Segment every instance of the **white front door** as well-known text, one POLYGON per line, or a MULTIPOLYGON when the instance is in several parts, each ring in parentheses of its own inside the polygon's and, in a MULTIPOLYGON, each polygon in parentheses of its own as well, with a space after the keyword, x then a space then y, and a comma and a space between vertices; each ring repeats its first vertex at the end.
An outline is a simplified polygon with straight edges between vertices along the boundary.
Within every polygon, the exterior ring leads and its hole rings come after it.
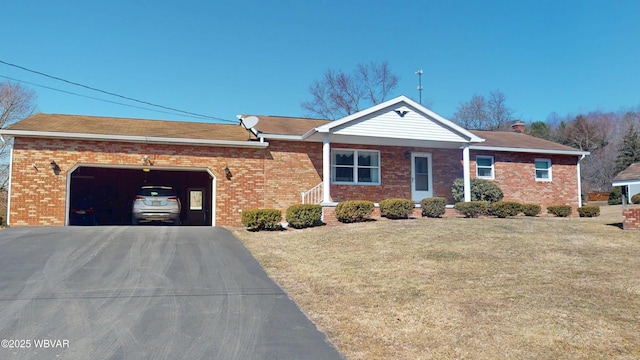
POLYGON ((412 153, 411 158, 412 163, 411 168, 412 196, 412 200, 418 202, 425 198, 429 198, 433 196, 432 183, 433 185, 432 172, 432 158, 430 153, 412 153))

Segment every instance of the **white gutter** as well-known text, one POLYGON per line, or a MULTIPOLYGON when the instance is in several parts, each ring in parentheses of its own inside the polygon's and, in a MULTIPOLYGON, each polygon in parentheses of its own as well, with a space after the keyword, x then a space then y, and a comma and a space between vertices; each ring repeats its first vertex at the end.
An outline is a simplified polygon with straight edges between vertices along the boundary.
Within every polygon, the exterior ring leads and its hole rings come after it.
POLYGON ((165 144, 184 145, 212 146, 225 147, 223 146, 246 148, 266 148, 269 144, 265 142, 237 141, 223 140, 192 139, 188 138, 152 137, 141 136, 121 135, 92 134, 86 133, 52 132, 44 131, 14 130, 5 130, 0 130, 0 134, 17 137, 57 138, 85 140, 92 140, 115 141, 139 143, 165 144))
POLYGON ((537 149, 529 148, 500 147, 492 146, 471 145, 469 149, 476 150, 501 151, 508 152, 536 153, 541 154, 571 155, 583 155, 585 156, 590 154, 590 152, 577 150, 576 151, 566 150, 537 149))
POLYGON ((256 136, 261 139, 282 140, 300 141, 303 140, 303 136, 297 135, 290 135, 270 134, 260 133, 256 136))

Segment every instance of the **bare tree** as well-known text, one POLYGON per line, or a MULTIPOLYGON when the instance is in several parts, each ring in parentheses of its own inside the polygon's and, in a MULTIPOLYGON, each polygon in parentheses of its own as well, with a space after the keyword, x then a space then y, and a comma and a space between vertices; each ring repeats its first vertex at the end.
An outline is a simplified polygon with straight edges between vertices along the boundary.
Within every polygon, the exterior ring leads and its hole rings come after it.
POLYGON ((507 128, 513 119, 514 110, 506 105, 506 96, 499 90, 490 91, 488 98, 476 94, 467 102, 460 104, 452 119, 456 123, 468 129, 489 130, 499 130, 507 128))
POLYGON ((334 120, 357 112, 369 106, 383 102, 391 92, 397 87, 399 78, 393 74, 387 62, 378 63, 372 62, 366 64, 358 64, 355 70, 351 73, 346 73, 342 71, 327 70, 322 79, 314 82, 309 89, 312 99, 301 104, 302 108, 311 116, 334 120))
MULTIPOLYGON (((18 83, 2 82, 0 85, 0 128, 4 128, 9 125, 31 114, 35 109, 35 94, 32 90, 22 87, 18 83)), ((7 197, 8 171, 9 166, 8 161, 9 150, 12 144, 9 139, 4 139, 0 144, 0 218, 6 213, 7 197)))

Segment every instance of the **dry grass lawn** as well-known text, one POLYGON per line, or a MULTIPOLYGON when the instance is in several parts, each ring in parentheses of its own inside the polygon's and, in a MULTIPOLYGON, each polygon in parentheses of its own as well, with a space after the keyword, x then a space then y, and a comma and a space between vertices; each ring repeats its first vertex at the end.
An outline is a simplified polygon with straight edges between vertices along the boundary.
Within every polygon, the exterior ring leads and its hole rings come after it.
POLYGON ((599 218, 560 218, 464 219, 460 218, 389 220, 297 230, 252 233, 239 229, 233 230, 265 268, 269 275, 280 284, 348 359, 636 359, 640 358, 640 231, 625 231, 608 224, 620 223, 622 219, 620 207, 604 206, 599 218))

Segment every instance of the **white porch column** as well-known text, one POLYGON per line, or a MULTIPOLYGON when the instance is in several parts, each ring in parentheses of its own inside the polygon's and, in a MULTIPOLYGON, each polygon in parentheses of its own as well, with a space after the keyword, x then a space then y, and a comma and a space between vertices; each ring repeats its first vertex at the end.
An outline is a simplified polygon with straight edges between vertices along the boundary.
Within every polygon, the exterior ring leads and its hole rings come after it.
POLYGON ((323 199, 322 203, 330 203, 331 201, 330 191, 331 171, 330 161, 331 157, 329 136, 328 134, 323 137, 323 199))
POLYGON ((469 144, 464 144, 463 149, 463 173, 464 195, 464 201, 467 202, 471 201, 470 180, 470 173, 469 144))

